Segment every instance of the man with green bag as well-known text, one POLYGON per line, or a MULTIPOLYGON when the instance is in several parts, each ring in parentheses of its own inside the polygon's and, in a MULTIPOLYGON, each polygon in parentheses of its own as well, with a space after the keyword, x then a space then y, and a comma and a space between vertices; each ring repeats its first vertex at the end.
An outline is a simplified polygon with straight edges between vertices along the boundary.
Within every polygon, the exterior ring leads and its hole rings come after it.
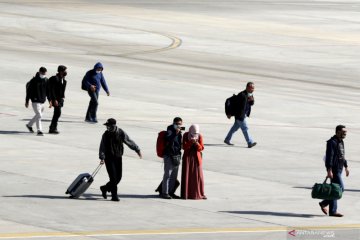
MULTIPOLYGON (((335 135, 327 141, 325 164, 327 172, 327 177, 331 179, 331 183, 335 183, 340 185, 342 191, 344 191, 344 187, 343 182, 341 176, 343 169, 345 166, 345 171, 347 178, 349 175, 349 171, 346 159, 345 158, 345 153, 344 144, 343 140, 346 136, 347 131, 345 125, 338 125, 335 130, 337 135, 335 135)), ((339 217, 343 217, 342 213, 337 212, 337 200, 323 200, 319 204, 323 213, 327 215, 328 213, 327 206, 329 206, 329 216, 339 217)))

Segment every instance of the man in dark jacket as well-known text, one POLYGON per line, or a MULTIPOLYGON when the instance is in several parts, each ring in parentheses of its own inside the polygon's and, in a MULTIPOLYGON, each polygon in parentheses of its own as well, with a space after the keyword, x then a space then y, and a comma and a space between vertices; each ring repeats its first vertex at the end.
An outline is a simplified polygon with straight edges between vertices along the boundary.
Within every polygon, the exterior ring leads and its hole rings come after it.
POLYGON ((36 121, 37 131, 37 136, 43 136, 41 120, 42 116, 42 112, 45 110, 43 105, 46 100, 47 92, 47 83, 48 79, 46 77, 47 70, 45 67, 41 67, 34 77, 27 83, 26 88, 26 98, 25 107, 28 108, 29 104, 29 100, 31 100, 33 109, 35 113, 35 115, 29 122, 26 126, 30 132, 34 132, 32 128, 33 125, 36 121))
MULTIPOLYGON (((347 161, 345 158, 345 152, 343 139, 345 139, 347 132, 345 125, 338 125, 335 130, 336 130, 336 135, 335 135, 327 141, 326 154, 325 161, 325 165, 327 172, 327 177, 330 178, 332 183, 336 183, 340 185, 343 192, 344 188, 343 182, 341 176, 343 169, 345 166, 345 171, 347 178, 349 175, 349 171, 347 161)), ((325 200, 319 203, 319 204, 324 214, 328 214, 327 207, 329 204, 329 216, 340 217, 344 216, 342 214, 337 212, 337 200, 325 200)))
MULTIPOLYGON (((240 127, 246 140, 249 148, 253 147, 257 144, 252 139, 248 132, 248 128, 246 118, 250 117, 251 109, 251 108, 254 104, 254 100, 253 93, 255 88, 253 82, 248 82, 244 91, 240 92, 237 96, 237 106, 235 110, 235 121, 232 127, 226 137, 224 141, 227 145, 233 145, 230 141, 233 135, 240 127)), ((232 116, 228 116, 229 120, 232 116)))
POLYGON ((54 76, 51 77, 48 82, 48 99, 50 103, 50 108, 54 106, 54 111, 53 116, 50 127, 49 128, 49 133, 52 134, 57 134, 59 133, 57 129, 58 121, 58 120, 61 115, 61 108, 63 107, 65 95, 65 91, 67 82, 65 79, 66 74, 67 76, 67 70, 66 72, 67 67, 61 65, 59 66, 58 67, 58 73, 54 76))
POLYGON ((180 164, 181 158, 182 136, 181 130, 182 126, 182 120, 179 116, 173 119, 173 124, 167 127, 167 133, 165 138, 166 146, 164 154, 164 172, 162 184, 162 192, 161 197, 165 199, 169 199, 173 198, 177 199, 181 197, 175 195, 174 191, 178 173, 178 169, 180 164))
POLYGON ((131 149, 137 153, 140 158, 142 158, 141 152, 138 146, 135 142, 131 140, 127 134, 121 129, 116 126, 116 120, 110 117, 104 125, 108 128, 103 135, 100 145, 99 153, 100 163, 103 164, 105 163, 106 167, 109 177, 110 181, 105 185, 100 187, 101 192, 104 199, 107 199, 107 192, 111 192, 112 196, 112 201, 119 201, 117 193, 117 186, 121 180, 122 176, 122 157, 124 149, 123 144, 124 143, 131 149))
POLYGON ((103 75, 103 65, 99 62, 97 63, 96 63, 93 69, 88 71, 84 77, 82 83, 83 84, 82 89, 87 90, 90 97, 90 100, 88 108, 85 119, 85 121, 95 123, 97 123, 97 114, 96 116, 98 105, 98 103, 99 93, 102 85, 108 96, 110 95, 105 79, 103 75))

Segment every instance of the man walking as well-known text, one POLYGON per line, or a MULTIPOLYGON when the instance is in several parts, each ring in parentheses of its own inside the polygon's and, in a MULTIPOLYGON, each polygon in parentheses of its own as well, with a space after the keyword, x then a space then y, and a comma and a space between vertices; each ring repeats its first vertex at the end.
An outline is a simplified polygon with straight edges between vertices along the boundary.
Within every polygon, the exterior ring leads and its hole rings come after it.
POLYGON ((49 128, 49 133, 52 134, 59 134, 59 131, 57 129, 58 121, 61 115, 61 108, 63 107, 65 95, 65 91, 67 82, 64 77, 67 75, 67 67, 62 65, 61 65, 59 66, 58 67, 58 73, 54 76, 51 77, 48 82, 48 88, 49 90, 48 97, 50 104, 50 108, 54 106, 54 111, 53 116, 50 127, 49 128))
MULTIPOLYGON (((251 109, 251 108, 254 104, 254 98, 253 94, 255 87, 253 82, 248 82, 244 91, 240 92, 237 96, 237 105, 235 108, 235 121, 232 127, 226 137, 224 141, 227 145, 235 145, 230 142, 233 134, 234 134, 240 127, 248 144, 248 148, 254 147, 257 143, 253 141, 248 131, 248 128, 246 118, 250 117, 251 109)), ((229 120, 232 117, 228 115, 229 120)))
MULTIPOLYGON (((327 173, 327 177, 330 178, 332 183, 336 183, 340 185, 342 191, 344 191, 344 187, 341 175, 344 167, 345 167, 346 178, 349 176, 349 171, 347 162, 345 158, 345 154, 344 143, 343 139, 345 139, 347 132, 345 125, 338 125, 335 130, 336 134, 331 138, 327 142, 325 162, 327 173)), ((343 217, 342 213, 337 212, 337 200, 325 200, 319 203, 319 204, 323 213, 328 214, 327 206, 329 205, 329 216, 339 217, 343 217)))
POLYGON ((99 94, 101 87, 102 86, 106 92, 109 97, 110 93, 104 77, 102 71, 103 73, 103 67, 102 63, 98 62, 99 63, 96 63, 93 69, 88 71, 84 77, 83 79, 82 86, 83 89, 88 91, 89 97, 90 95, 90 100, 88 108, 85 119, 86 123, 87 122, 97 123, 97 114, 98 102, 99 94))
POLYGON ((26 126, 30 132, 34 132, 32 128, 33 125, 36 121, 37 133, 38 136, 43 136, 41 119, 42 117, 42 112, 45 110, 43 105, 46 100, 47 92, 47 83, 48 79, 46 77, 47 70, 45 67, 41 67, 34 77, 27 83, 26 88, 26 98, 25 107, 28 108, 29 106, 29 100, 31 100, 33 109, 35 113, 35 115, 29 122, 26 126))
POLYGON ((175 195, 174 191, 181 159, 182 134, 181 132, 182 128, 182 120, 179 116, 173 119, 173 124, 167 127, 167 131, 165 139, 166 145, 164 156, 164 172, 162 184, 162 193, 161 197, 165 199, 170 199, 172 198, 177 199, 181 198, 179 196, 175 195))
POLYGON ((108 174, 110 180, 107 184, 100 187, 101 192, 104 199, 107 199, 107 192, 111 192, 112 196, 112 201, 119 201, 117 193, 117 186, 122 178, 122 157, 124 149, 123 144, 124 143, 131 149, 137 153, 140 158, 142 158, 141 152, 138 146, 135 142, 131 140, 127 134, 120 128, 116 127, 116 120, 110 117, 104 125, 106 126, 107 130, 102 136, 99 152, 100 163, 103 164, 105 163, 108 174))

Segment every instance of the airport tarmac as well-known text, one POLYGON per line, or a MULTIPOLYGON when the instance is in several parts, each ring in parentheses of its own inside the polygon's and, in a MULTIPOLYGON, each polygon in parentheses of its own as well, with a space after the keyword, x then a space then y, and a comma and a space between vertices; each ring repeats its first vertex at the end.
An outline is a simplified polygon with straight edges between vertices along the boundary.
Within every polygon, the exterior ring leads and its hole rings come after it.
POLYGON ((120 239, 140 240, 151 239, 185 239, 198 240, 211 239, 244 240, 331 239, 360 240, 360 186, 360 152, 358 147, 360 140, 360 89, 359 85, 360 35, 360 5, 358 1, 289 0, 233 1, 197 0, 186 1, 160 0, 149 1, 141 0, 104 0, 74 1, 20 0, 8 1, 0 0, 0 80, 2 92, 0 96, 0 183, 0 239, 97 239, 101 240, 120 239), (161 180, 163 172, 163 161, 156 156, 155 145, 158 132, 170 125, 174 116, 181 116, 187 129, 192 123, 199 123, 205 143, 203 168, 207 201, 160 199, 154 191, 161 180), (111 117, 116 118, 119 124, 140 147, 144 157, 140 160, 133 151, 125 147, 123 178, 119 186, 120 203, 104 200, 98 188, 108 180, 105 168, 101 169, 94 182, 81 199, 69 199, 64 191, 79 173, 93 171, 99 163, 98 150, 106 119, 111 117), (58 129, 61 133, 57 135, 46 134, 53 109, 45 108, 43 125, 46 135, 41 137, 28 133, 25 124, 33 115, 32 108, 25 109, 25 85, 41 66, 46 66, 49 76, 54 75, 59 64, 68 66, 66 98, 58 129), (311 187, 316 182, 322 182, 326 175, 323 159, 326 141, 333 135, 337 124, 346 124, 348 131, 345 146, 351 176, 344 178, 346 191, 338 206, 344 218, 334 218, 323 215, 316 200, 311 198, 311 187), (224 101, 233 94, 242 91, 249 80, 255 83, 255 104, 248 122, 251 134, 258 145, 248 149, 240 130, 231 139, 235 146, 226 146, 223 141, 233 122, 227 119, 224 112, 224 101), (99 101, 98 124, 89 124, 84 122, 89 99, 87 93, 80 88, 83 75, 99 60, 104 64, 104 72, 111 94, 108 98, 102 89, 99 101))

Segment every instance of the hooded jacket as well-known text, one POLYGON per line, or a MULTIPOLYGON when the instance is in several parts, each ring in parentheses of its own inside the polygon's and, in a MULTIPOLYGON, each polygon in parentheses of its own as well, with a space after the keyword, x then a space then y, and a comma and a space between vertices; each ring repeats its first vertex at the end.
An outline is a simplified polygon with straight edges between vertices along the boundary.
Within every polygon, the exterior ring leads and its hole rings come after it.
POLYGON ((42 79, 41 80, 39 72, 27 83, 26 88, 26 103, 28 103, 30 99, 33 103, 43 103, 46 101, 47 91, 47 85, 48 79, 46 78, 42 79))
POLYGON ((102 86, 107 93, 109 92, 107 84, 102 72, 100 73, 96 73, 96 69, 98 68, 102 68, 103 70, 103 66, 102 63, 99 62, 95 64, 93 69, 88 71, 85 75, 83 79, 83 83, 86 89, 89 90, 91 85, 95 85, 96 87, 96 92, 99 92, 102 86))
POLYGON ((332 171, 336 173, 338 172, 342 172, 343 167, 348 167, 347 162, 345 159, 345 156, 341 156, 340 144, 344 145, 343 141, 338 139, 336 135, 335 135, 327 141, 325 164, 327 170, 331 169, 332 171))

